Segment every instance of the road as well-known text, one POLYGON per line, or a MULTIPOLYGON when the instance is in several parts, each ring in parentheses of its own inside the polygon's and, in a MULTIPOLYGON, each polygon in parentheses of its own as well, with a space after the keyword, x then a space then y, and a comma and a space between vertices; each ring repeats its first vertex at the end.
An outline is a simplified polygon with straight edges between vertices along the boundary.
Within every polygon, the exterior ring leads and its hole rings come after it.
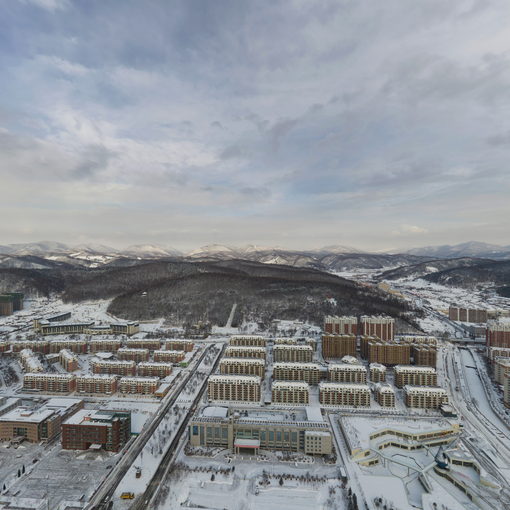
POLYGON ((204 349, 201 354, 185 377, 181 378, 182 371, 174 381, 175 385, 177 378, 181 379, 170 394, 163 399, 162 405, 154 416, 152 420, 142 431, 139 436, 131 440, 126 446, 124 450, 125 452, 121 459, 105 480, 101 484, 85 508, 85 510, 97 510, 106 509, 108 504, 114 493, 116 488, 157 428, 165 415, 172 407, 175 403, 181 392, 193 376, 196 370, 203 360, 211 346, 204 349))
MULTIPOLYGON (((161 461, 143 496, 138 498, 136 502, 130 507, 130 510, 144 510, 148 508, 159 488, 169 468, 174 461, 179 443, 187 428, 189 422, 196 410, 198 404, 202 398, 207 386, 207 382, 208 378, 204 378, 201 389, 198 392, 185 418, 181 424, 161 461)), ((227 344, 223 344, 222 348, 218 354, 214 364, 212 366, 209 373, 213 373, 217 368, 227 344)))

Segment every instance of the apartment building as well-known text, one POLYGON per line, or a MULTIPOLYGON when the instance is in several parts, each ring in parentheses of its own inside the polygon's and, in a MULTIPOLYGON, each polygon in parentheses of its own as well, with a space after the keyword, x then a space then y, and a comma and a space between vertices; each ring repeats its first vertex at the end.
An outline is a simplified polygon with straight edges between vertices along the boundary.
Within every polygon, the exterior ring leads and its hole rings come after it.
POLYGON ((20 353, 20 362, 25 372, 30 373, 41 372, 45 371, 39 359, 35 356, 34 352, 30 349, 23 349, 20 353))
POLYGON ((253 358, 266 359, 266 351, 265 347, 256 347, 234 346, 228 346, 225 351, 224 357, 247 358, 253 358))
POLYGON ((399 365, 394 367, 395 381, 395 386, 402 388, 407 385, 412 386, 437 386, 437 373, 435 369, 430 367, 403 365, 399 365))
POLYGON ((368 347, 369 343, 374 343, 381 342, 379 341, 381 340, 374 336, 370 336, 362 335, 364 336, 360 336, 360 353, 362 358, 364 359, 368 359, 369 355, 368 347))
POLYGON ((160 350, 161 348, 161 342, 159 339, 141 338, 131 338, 126 340, 126 347, 132 349, 148 349, 149 351, 160 350))
POLYGON ((153 352, 154 361, 159 362, 163 362, 178 363, 184 360, 186 353, 181 350, 157 350, 153 352))
POLYGON ((153 376, 157 377, 162 378, 166 377, 172 373, 173 366, 171 363, 159 362, 140 362, 137 367, 137 371, 138 375, 143 376, 153 376))
POLYGON ((443 388, 422 386, 414 386, 408 385, 404 387, 405 402, 408 407, 418 408, 435 409, 439 408, 444 404, 448 404, 448 399, 447 392, 443 388))
POLYGON ((208 384, 208 400, 260 402, 260 392, 261 378, 257 376, 237 375, 214 375, 209 377, 208 384))
POLYGON ((366 336, 375 336, 384 341, 394 339, 395 331, 395 321, 392 317, 386 316, 361 316, 360 321, 361 335, 366 336))
POLYGON ((13 352, 20 352, 24 349, 31 349, 35 353, 49 354, 49 341, 45 340, 14 340, 10 342, 10 346, 13 352))
POLYGON ((353 383, 366 383, 367 379, 367 369, 363 365, 357 364, 330 364, 328 367, 328 379, 330 382, 353 383))
POLYGON ((436 367, 437 361, 437 350, 435 346, 424 345, 420 344, 413 344, 411 347, 411 355, 413 359, 415 365, 424 366, 436 367))
POLYGON ((487 349, 487 356, 492 365, 492 363, 494 363, 497 358, 502 357, 510 358, 510 348, 496 347, 490 347, 488 348, 487 349))
POLYGON ((375 384, 375 400, 383 407, 395 407, 395 392, 392 386, 385 382, 380 382, 375 384))
POLYGON ((200 415, 192 417, 189 427, 189 440, 191 445, 195 447, 202 446, 206 447, 227 448, 236 453, 245 452, 257 454, 259 449, 298 452, 316 455, 328 455, 332 453, 332 437, 328 426, 323 420, 317 421, 315 416, 313 421, 304 420, 283 420, 267 411, 263 414, 257 409, 257 414, 252 416, 249 410, 242 413, 224 408, 213 408, 207 407, 201 411, 200 415))
POLYGON ((131 336, 139 332, 139 323, 134 321, 130 321, 126 322, 122 322, 110 323, 110 327, 114 335, 122 335, 131 336))
POLYGON ((107 360, 96 358, 90 361, 90 367, 93 373, 96 374, 122 375, 127 376, 131 375, 135 375, 136 371, 136 364, 134 361, 122 360, 107 360))
POLYGON ((84 330, 92 326, 94 323, 93 321, 79 322, 50 322, 47 320, 40 319, 39 324, 39 328, 37 329, 43 336, 52 335, 61 335, 84 334, 84 330))
POLYGON ((385 382, 386 380, 386 372, 387 370, 385 366, 379 363, 371 363, 369 366, 370 376, 370 380, 375 383, 381 382, 385 382))
POLYGON ((86 375, 80 375, 76 377, 76 393, 81 394, 111 395, 117 392, 117 387, 118 377, 114 375, 98 374, 92 375, 88 374, 86 375))
POLYGON ((397 342, 402 343, 406 343, 412 345, 418 345, 437 346, 438 342, 437 337, 428 335, 399 335, 396 339, 397 342))
POLYGON ((506 373, 504 376, 503 383, 503 387, 504 391, 503 394, 503 402, 506 407, 510 408, 510 373, 506 373))
POLYGON ((364 384, 327 382, 321 382, 319 385, 319 399, 321 404, 326 405, 342 406, 361 407, 370 407, 370 390, 368 385, 364 384))
POLYGON ((299 344, 297 338, 287 337, 282 337, 278 338, 274 338, 273 341, 274 346, 279 345, 295 345, 299 344))
POLYGON ((482 323, 487 322, 488 317, 488 313, 487 309, 467 308, 455 306, 450 306, 448 315, 450 320, 457 321, 475 323, 482 323))
POLYGON ((41 323, 51 323, 68 321, 71 317, 71 312, 63 312, 49 316, 42 318, 44 317, 33 318, 33 327, 35 331, 40 331, 41 327, 41 323))
POLYGON ((493 347, 497 347, 510 348, 510 320, 506 319, 501 319, 499 320, 492 320, 487 322, 486 340, 486 344, 489 348, 493 347))
POLYGON ((277 403, 299 405, 305 405, 309 404, 309 391, 310 391, 308 383, 304 382, 288 381, 276 381, 272 383, 272 402, 277 403))
POLYGON ((13 314, 13 298, 10 296, 4 295, 0 295, 0 316, 8 316, 13 314))
POLYGON ((318 384, 321 377, 321 369, 320 365, 313 363, 282 362, 273 364, 273 380, 299 381, 303 381, 309 384, 318 384))
POLYGON ((313 358, 313 348, 308 345, 275 345, 273 348, 273 360, 276 362, 311 362, 313 358))
POLYGON ((352 335, 335 335, 329 334, 322 336, 322 354, 325 359, 339 359, 347 355, 352 356, 356 356, 357 343, 356 336, 352 335))
POLYGON ((229 345, 234 346, 239 346, 266 347, 266 338, 261 336, 251 335, 235 335, 229 338, 229 345))
POLYGON ((158 388, 160 384, 160 379, 157 377, 122 377, 118 383, 118 392, 125 394, 140 394, 151 395, 155 393, 158 388))
POLYGON ((0 353, 4 353, 10 350, 10 344, 6 341, 4 340, 0 340, 0 353))
POLYGON ((121 341, 117 339, 95 338, 90 340, 88 345, 90 353, 105 352, 116 352, 121 346, 121 341))
POLYGON ((70 393, 75 391, 76 385, 75 376, 71 374, 43 373, 26 373, 23 378, 23 390, 32 392, 35 391, 49 393, 70 393))
POLYGON ((503 385, 504 383, 504 378, 505 374, 510 373, 510 358, 499 357, 494 360, 494 378, 497 383, 503 385))
POLYGON ((264 360, 260 359, 236 358, 224 358, 220 361, 219 368, 221 374, 246 375, 255 375, 264 378, 265 372, 265 364, 264 360))
POLYGON ((149 350, 145 348, 119 348, 117 351, 117 357, 121 360, 125 360, 139 362, 144 362, 149 360, 149 350))
POLYGON ((68 372, 73 372, 79 369, 79 364, 77 356, 72 352, 68 349, 62 349, 59 354, 59 361, 62 367, 68 372))
POLYGON ((97 410, 81 409, 62 423, 62 437, 61 435, 62 448, 68 450, 87 450, 93 445, 100 445, 104 450, 114 452, 120 451, 129 440, 131 435, 131 414, 129 411, 107 410, 97 410))
POLYGON ((357 336, 358 332, 358 321, 357 317, 353 316, 326 316, 324 320, 324 332, 334 335, 352 335, 357 336))
POLYGON ((189 352, 193 351, 194 344, 191 340, 183 339, 170 339, 165 342, 165 350, 171 350, 189 352))
POLYGON ((87 353, 87 342, 84 340, 66 338, 68 339, 55 339, 50 341, 50 353, 59 353, 63 349, 67 349, 76 354, 83 354, 87 353))
POLYGON ((392 342, 368 342, 368 359, 370 363, 378 363, 391 366, 401 364, 409 364, 411 360, 411 348, 409 344, 404 344, 392 342))

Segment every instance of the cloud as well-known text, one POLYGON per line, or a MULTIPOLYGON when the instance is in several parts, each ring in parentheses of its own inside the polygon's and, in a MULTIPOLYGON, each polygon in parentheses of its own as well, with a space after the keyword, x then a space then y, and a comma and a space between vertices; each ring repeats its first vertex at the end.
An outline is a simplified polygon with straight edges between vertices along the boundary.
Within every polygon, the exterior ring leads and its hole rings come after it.
POLYGON ((407 235, 423 234, 427 234, 428 230, 426 228, 420 227, 416 225, 407 225, 403 224, 405 225, 400 225, 400 227, 396 230, 392 231, 392 234, 396 236, 407 235))

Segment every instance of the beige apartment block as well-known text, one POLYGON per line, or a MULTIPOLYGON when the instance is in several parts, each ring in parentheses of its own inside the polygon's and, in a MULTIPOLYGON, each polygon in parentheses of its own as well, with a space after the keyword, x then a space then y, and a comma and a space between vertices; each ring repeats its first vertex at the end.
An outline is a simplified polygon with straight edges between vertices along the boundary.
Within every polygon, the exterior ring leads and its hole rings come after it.
POLYGON ((497 383, 503 385, 504 381, 505 374, 510 373, 510 358, 499 357, 494 360, 494 378, 497 383))
POLYGON ((273 348, 273 358, 274 362, 311 362, 313 358, 313 348, 308 345, 275 345, 273 348))
POLYGON ((385 366, 379 363, 371 363, 369 367, 370 375, 370 380, 375 383, 381 382, 385 382, 386 380, 386 374, 387 370, 385 366))
POLYGON ((367 379, 367 369, 363 365, 357 364, 330 364, 328 367, 328 378, 330 382, 366 383, 367 379))
POLYGON ((411 355, 414 361, 414 364, 420 366, 425 366, 436 367, 437 361, 437 350, 435 346, 431 346, 418 344, 413 344, 411 347, 411 355))
POLYGON ((264 360, 260 359, 236 358, 224 358, 220 361, 219 368, 221 374, 246 375, 255 375, 264 378, 265 372, 265 364, 264 360))
POLYGON ((411 359, 411 346, 408 344, 404 344, 393 342, 385 342, 380 341, 376 342, 368 342, 368 359, 370 363, 380 363, 386 365, 390 365, 409 364, 411 359))
POLYGON ((352 356, 356 356, 357 340, 355 335, 340 335, 328 334, 322 336, 322 354, 325 359, 339 359, 347 355, 352 356))
POLYGON ((437 409, 443 404, 448 404, 448 399, 447 392, 443 388, 420 386, 414 386, 409 385, 404 386, 405 402, 408 407, 418 408, 437 409))
POLYGON ((83 354, 87 353, 87 343, 85 340, 73 339, 55 339, 50 341, 50 353, 59 353, 63 349, 67 349, 76 354, 83 354))
POLYGON ((162 378, 166 377, 172 373, 173 366, 171 363, 159 362, 142 362, 137 365, 137 371, 138 375, 143 376, 153 376, 157 377, 162 378))
POLYGON ((68 372, 73 372, 79 369, 79 365, 78 358, 74 353, 67 349, 62 349, 59 354, 59 361, 62 367, 68 372))
MULTIPOLYGON (((29 349, 36 353, 49 354, 49 340, 14 340, 10 342, 10 344, 13 353, 20 352, 24 349, 29 349)), ((6 342, 8 347, 9 342, 6 342)))
POLYGON ((257 376, 237 375, 214 375, 209 377, 208 384, 208 400, 260 402, 260 392, 261 378, 257 376))
POLYGON ((157 377, 122 377, 118 383, 118 392, 126 394, 154 394, 158 388, 160 384, 160 379, 157 377))
POLYGON ((26 373, 23 378, 23 391, 37 391, 51 393, 70 393, 74 391, 76 386, 75 376, 71 374, 58 374, 54 373, 50 374, 46 373, 26 373))
POLYGON ((121 341, 114 339, 101 339, 95 338, 90 340, 88 345, 90 353, 105 352, 116 352, 121 346, 121 341))
POLYGON ((134 361, 120 360, 110 360, 94 359, 90 361, 90 366, 93 373, 96 374, 127 375, 135 375, 136 371, 136 364, 134 361))
POLYGON ((309 404, 309 393, 310 389, 308 383, 291 381, 276 381, 272 383, 272 402, 275 403, 291 404, 296 405, 305 405, 309 404))
POLYGON ((369 386, 365 384, 347 383, 323 382, 319 384, 319 399, 321 404, 326 405, 342 406, 361 407, 366 407, 370 406, 370 391, 369 386))
POLYGON ((390 384, 384 382, 380 382, 375 384, 375 400, 383 407, 395 407, 395 392, 393 388, 390 384))
POLYGON ((83 394, 111 395, 117 392, 118 377, 114 375, 98 374, 94 375, 88 374, 86 375, 80 375, 76 377, 76 393, 83 394))
POLYGON ((299 381, 303 381, 309 384, 318 384, 321 377, 320 365, 312 363, 282 362, 273 364, 273 379, 276 380, 299 381))
POLYGON ((225 351, 224 357, 245 358, 253 358, 266 359, 266 347, 256 347, 234 346, 228 346, 225 351))
POLYGON ((179 351, 190 352, 193 350, 194 344, 191 340, 185 339, 169 339, 165 341, 165 349, 168 350, 179 351))
POLYGON ((121 360, 125 360, 138 362, 147 361, 149 360, 149 350, 145 348, 119 348, 117 352, 117 357, 121 360))
POLYGON ((395 386, 402 388, 407 385, 414 386, 437 386, 437 373, 435 369, 431 367, 427 367, 406 365, 399 365, 394 368, 395 380, 395 386))
POLYGON ((235 335, 229 338, 229 345, 234 346, 251 346, 266 347, 266 338, 261 336, 251 335, 235 335))
POLYGON ((158 350, 154 352, 154 361, 161 362, 179 363, 184 360, 186 355, 185 351, 181 350, 158 350))

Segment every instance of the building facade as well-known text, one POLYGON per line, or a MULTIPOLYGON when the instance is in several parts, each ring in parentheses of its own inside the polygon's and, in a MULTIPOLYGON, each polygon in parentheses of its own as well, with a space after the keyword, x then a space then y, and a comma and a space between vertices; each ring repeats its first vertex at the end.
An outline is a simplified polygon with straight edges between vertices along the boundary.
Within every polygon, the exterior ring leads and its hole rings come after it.
POLYGON ((86 375, 80 375, 76 377, 76 394, 88 394, 111 395, 117 392, 117 387, 118 377, 114 375, 97 374, 93 375, 88 374, 86 375))
POLYGON ((236 358, 224 358, 220 361, 219 368, 221 374, 246 375, 255 375, 264 378, 265 372, 265 364, 264 360, 258 359, 236 358))
POLYGON ((370 373, 370 380, 375 383, 381 382, 385 382, 386 380, 386 372, 387 370, 385 366, 379 363, 371 363, 369 367, 370 373))
POLYGON ((328 367, 328 380, 331 382, 366 383, 367 379, 367 369, 363 365, 357 364, 330 364, 328 367))
POLYGON ((121 377, 118 383, 118 392, 125 394, 139 394, 150 395, 154 394, 160 385, 160 379, 157 377, 121 377))
POLYGON ((488 316, 488 311, 485 309, 465 308, 456 306, 450 306, 448 315, 450 320, 457 321, 475 323, 482 323, 487 322, 488 316))
POLYGON ((139 338, 131 338, 126 340, 126 347, 131 349, 135 348, 136 349, 148 349, 149 351, 160 350, 161 346, 161 342, 159 339, 139 338))
POLYGON ((225 351, 224 356, 225 358, 229 357, 240 358, 251 358, 266 359, 266 351, 265 347, 255 347, 233 346, 228 346, 225 351))
POLYGON ((273 348, 273 360, 276 362, 311 362, 313 358, 313 348, 308 345, 275 345, 273 348))
POLYGON ((424 366, 436 367, 437 361, 437 347, 433 346, 418 344, 413 344, 411 348, 411 355, 413 359, 415 365, 424 366))
POLYGON ((322 336, 322 354, 325 359, 339 359, 347 355, 352 356, 356 356, 357 343, 356 336, 352 335, 337 335, 329 334, 322 336))
POLYGON ((56 339, 50 341, 50 353, 59 353, 63 349, 67 349, 72 352, 76 354, 83 354, 87 353, 87 343, 85 340, 73 339, 67 338, 69 339, 56 339))
POLYGON ((159 362, 163 362, 178 363, 184 360, 186 355, 185 351, 180 350, 157 350, 153 352, 154 361, 159 362))
POLYGON ((395 321, 392 317, 384 316, 362 316, 360 319, 361 335, 368 336, 375 336, 382 340, 393 340, 395 333, 395 321))
POLYGON ((409 364, 411 359, 411 346, 408 344, 404 344, 393 342, 368 342, 368 361, 371 363, 378 363, 391 366, 401 364, 409 364))
POLYGON ((318 384, 321 377, 321 370, 319 365, 314 363, 303 363, 283 362, 273 364, 273 380, 300 381, 306 382, 309 384, 318 384))
POLYGON ((497 347, 510 348, 510 321, 502 319, 500 320, 494 320, 488 321, 487 325, 486 338, 486 344, 489 348, 493 347, 497 347))
POLYGON ((73 372, 79 369, 79 364, 78 359, 75 354, 68 349, 62 349, 59 354, 59 361, 62 367, 68 372, 73 372))
POLYGON ((170 339, 165 342, 165 350, 171 350, 189 352, 193 351, 194 344, 191 340, 183 339, 170 339))
POLYGON ((229 345, 234 346, 247 346, 266 347, 266 338, 261 336, 251 335, 235 335, 229 338, 229 345))
POLYGON ((375 400, 383 407, 395 407, 395 392, 390 384, 386 383, 378 382, 380 383, 376 383, 374 391, 375 395, 375 400))
POLYGON ((260 392, 261 378, 257 376, 237 375, 214 375, 209 377, 208 384, 208 396, 209 400, 227 401, 235 401, 260 402, 260 392))
POLYGON ((121 360, 125 360, 137 362, 148 361, 149 359, 149 350, 145 348, 119 348, 117 351, 117 357, 121 360))
POLYGON ((75 376, 71 374, 41 373, 26 373, 23 378, 23 390, 32 392, 35 391, 49 393, 60 393, 67 394, 75 391, 76 385, 75 376))
POLYGON ((127 376, 136 374, 136 364, 134 361, 120 360, 114 360, 92 359, 90 362, 90 368, 94 374, 99 374, 122 375, 127 376))
POLYGON ((138 375, 143 376, 153 376, 157 377, 162 378, 166 377, 172 373, 173 367, 171 363, 159 362, 140 362, 137 367, 137 371, 138 375))
POLYGON ((358 321, 357 317, 353 316, 326 316, 324 320, 324 332, 329 334, 336 335, 352 335, 357 336, 358 332, 358 321))
POLYGON ((394 368, 395 380, 395 386, 402 388, 407 385, 414 386, 437 386, 437 373, 435 369, 431 367, 427 367, 404 365, 399 365, 394 368))
POLYGON ((309 391, 310 389, 308 383, 291 381, 276 381, 272 383, 272 402, 280 404, 307 405, 309 404, 309 391))
POLYGON ((117 339, 99 338, 95 338, 90 340, 88 345, 90 353, 105 352, 116 352, 121 346, 121 341, 117 339))
POLYGON ((406 406, 416 408, 439 409, 443 404, 448 404, 448 399, 447 392, 443 388, 420 386, 404 386, 404 391, 406 406))
POLYGON ((370 391, 369 386, 365 384, 345 383, 323 382, 319 384, 319 399, 321 404, 326 405, 340 406, 361 407, 370 407, 370 391))

